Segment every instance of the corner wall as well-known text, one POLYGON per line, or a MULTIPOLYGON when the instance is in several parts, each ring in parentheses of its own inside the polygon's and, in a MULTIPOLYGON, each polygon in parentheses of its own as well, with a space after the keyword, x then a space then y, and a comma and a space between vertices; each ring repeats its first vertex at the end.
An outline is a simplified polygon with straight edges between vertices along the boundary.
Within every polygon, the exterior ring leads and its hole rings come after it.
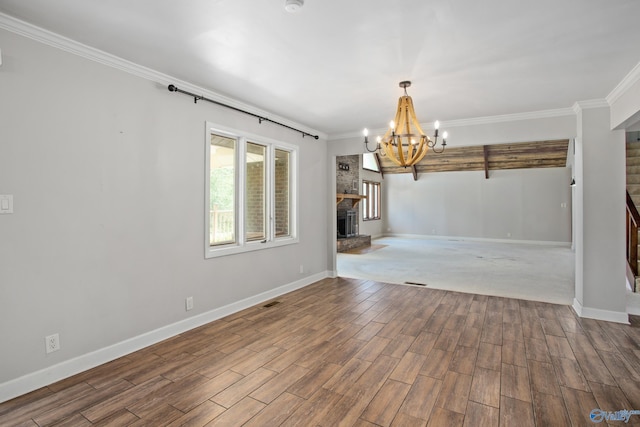
POLYGON ((610 112, 608 107, 592 108, 582 108, 578 105, 575 168, 576 187, 574 191, 576 207, 575 225, 576 265, 576 275, 574 309, 580 316, 624 323, 628 323, 626 304, 625 208, 625 138, 624 131, 611 131, 610 112))
POLYGON ((3 58, 0 75, 0 194, 14 195, 14 214, 0 215, 0 339, 3 343, 0 367, 0 402, 110 358, 213 318, 327 276, 326 213, 328 205, 326 142, 303 137, 299 134, 205 102, 194 103, 190 97, 168 92, 165 84, 147 80, 0 29, 3 58), (204 259, 205 124, 206 120, 299 146, 299 244, 210 259, 204 259), (61 351, 45 355, 44 336, 59 332, 61 351), (185 297, 194 297, 194 311, 185 312, 185 297))

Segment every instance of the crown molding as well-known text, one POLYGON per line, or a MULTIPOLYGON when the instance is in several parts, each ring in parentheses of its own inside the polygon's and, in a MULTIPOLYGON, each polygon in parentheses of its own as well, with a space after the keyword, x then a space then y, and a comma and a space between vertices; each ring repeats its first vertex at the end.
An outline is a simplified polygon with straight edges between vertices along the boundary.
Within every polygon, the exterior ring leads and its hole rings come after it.
POLYGON ((464 119, 445 121, 441 122, 441 128, 448 127, 446 128, 474 125, 493 124, 498 123, 548 118, 561 117, 573 115, 574 113, 571 108, 558 108, 560 109, 555 109, 518 113, 464 119))
MULTIPOLYGON (((440 129, 447 129, 466 126, 490 124, 518 121, 569 116, 576 114, 574 109, 569 107, 567 108, 554 109, 530 112, 518 113, 462 119, 443 121, 440 122, 440 129)), ((332 135, 329 135, 329 141, 359 137, 363 137, 361 130, 360 132, 350 132, 332 135)), ((382 129, 374 129, 370 130, 370 135, 383 134, 387 131, 387 127, 382 129)), ((433 122, 426 124, 421 124, 421 127, 426 130, 433 130, 433 122)))
POLYGON ((172 84, 189 92, 196 93, 224 104, 262 116, 319 136, 323 140, 329 138, 327 134, 304 125, 273 114, 269 112, 209 90, 141 65, 132 62, 39 27, 0 12, 0 28, 25 37, 41 43, 84 58, 166 86, 172 84))
POLYGON ((640 61, 606 97, 607 102, 611 105, 616 101, 632 86, 640 80, 640 61))
POLYGON ((577 114, 583 110, 589 109, 604 108, 609 108, 610 106, 609 102, 605 99, 591 99, 593 100, 576 101, 572 107, 572 111, 577 114))

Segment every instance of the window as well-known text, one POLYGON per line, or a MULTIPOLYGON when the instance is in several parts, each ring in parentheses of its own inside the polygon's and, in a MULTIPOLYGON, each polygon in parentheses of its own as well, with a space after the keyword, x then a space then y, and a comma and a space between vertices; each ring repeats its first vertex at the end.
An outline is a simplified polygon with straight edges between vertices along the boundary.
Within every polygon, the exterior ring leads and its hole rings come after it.
POLYGON ((291 204, 290 179, 290 172, 291 168, 290 163, 291 153, 285 150, 275 149, 275 229, 276 237, 290 236, 290 208, 291 204))
POLYGON ((296 235, 296 200, 295 196, 296 180, 296 148, 286 144, 238 131, 207 123, 206 142, 207 169, 206 174, 206 227, 205 252, 207 258, 226 255, 294 243, 298 241, 296 235))
POLYGON ((377 157, 376 158, 377 153, 364 153, 363 156, 363 169, 368 170, 379 173, 380 171, 379 161, 377 157))
POLYGON ((363 195, 368 196, 362 201, 363 205, 363 220, 376 220, 380 219, 380 182, 364 181, 363 183, 363 195))
POLYGON ((236 140, 220 135, 211 134, 210 143, 210 172, 209 176, 210 212, 210 245, 214 246, 235 243, 235 223, 236 167, 235 161, 236 153, 236 140))
POLYGON ((245 241, 265 240, 266 236, 266 202, 265 198, 266 186, 265 166, 266 146, 248 142, 246 144, 246 162, 245 169, 246 173, 245 210, 245 241))

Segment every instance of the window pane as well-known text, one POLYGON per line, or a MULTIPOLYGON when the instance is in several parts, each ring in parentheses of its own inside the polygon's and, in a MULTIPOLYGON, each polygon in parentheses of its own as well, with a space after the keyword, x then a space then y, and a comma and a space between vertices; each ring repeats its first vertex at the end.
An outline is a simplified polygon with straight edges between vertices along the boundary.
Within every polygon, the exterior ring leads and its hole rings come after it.
MULTIPOLYGON (((368 197, 364 199, 363 199, 361 203, 363 207, 362 212, 363 210, 363 219, 368 219, 368 197)), ((367 192, 368 188, 367 182, 363 180, 362 187, 362 193, 364 196, 368 196, 367 192)))
POLYGON ((363 209, 363 220, 380 219, 380 183, 367 181, 363 181, 363 195, 368 196, 362 201, 363 209))
POLYGON ((373 186, 370 182, 368 185, 368 199, 367 197, 368 203, 368 217, 370 220, 373 216, 373 196, 374 198, 373 190, 373 186))
POLYGON ((378 165, 374 156, 374 153, 364 153, 363 156, 363 169, 371 170, 372 171, 379 172, 379 170, 378 165))
POLYGON ((380 217, 379 212, 379 202, 380 188, 380 184, 376 183, 375 186, 373 193, 372 208, 372 217, 374 218, 378 218, 380 217))
POLYGON ((370 183, 369 192, 370 201, 369 206, 369 218, 374 220, 375 216, 375 200, 376 190, 375 185, 374 183, 370 183))
POLYGON ((210 159, 210 218, 209 241, 211 246, 235 243, 235 201, 236 169, 235 165, 236 151, 236 140, 222 136, 211 134, 210 159))
POLYGON ((264 240, 266 237, 266 211, 265 194, 266 184, 265 163, 266 147, 253 143, 247 143, 246 158, 246 185, 245 208, 245 235, 247 241, 264 240))
POLYGON ((290 152, 277 149, 275 151, 275 231, 276 237, 289 236, 290 232, 290 152))

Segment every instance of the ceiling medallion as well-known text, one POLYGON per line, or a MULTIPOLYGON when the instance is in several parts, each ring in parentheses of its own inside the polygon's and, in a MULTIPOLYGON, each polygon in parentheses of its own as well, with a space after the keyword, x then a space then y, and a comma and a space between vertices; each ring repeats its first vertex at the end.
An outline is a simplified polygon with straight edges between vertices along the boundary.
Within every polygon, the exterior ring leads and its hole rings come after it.
POLYGON ((439 134, 439 122, 435 120, 434 127, 435 131, 432 139, 423 132, 414 110, 412 98, 407 93, 407 87, 411 86, 411 81, 401 81, 398 86, 404 89, 404 95, 399 98, 397 112, 394 120, 390 122, 390 126, 383 137, 377 137, 377 146, 372 151, 368 146, 368 129, 363 130, 366 151, 373 152, 379 151, 382 156, 388 156, 392 161, 400 166, 406 167, 414 165, 424 158, 430 148, 436 153, 442 153, 446 146, 447 132, 443 132, 441 148, 436 148, 439 134))

